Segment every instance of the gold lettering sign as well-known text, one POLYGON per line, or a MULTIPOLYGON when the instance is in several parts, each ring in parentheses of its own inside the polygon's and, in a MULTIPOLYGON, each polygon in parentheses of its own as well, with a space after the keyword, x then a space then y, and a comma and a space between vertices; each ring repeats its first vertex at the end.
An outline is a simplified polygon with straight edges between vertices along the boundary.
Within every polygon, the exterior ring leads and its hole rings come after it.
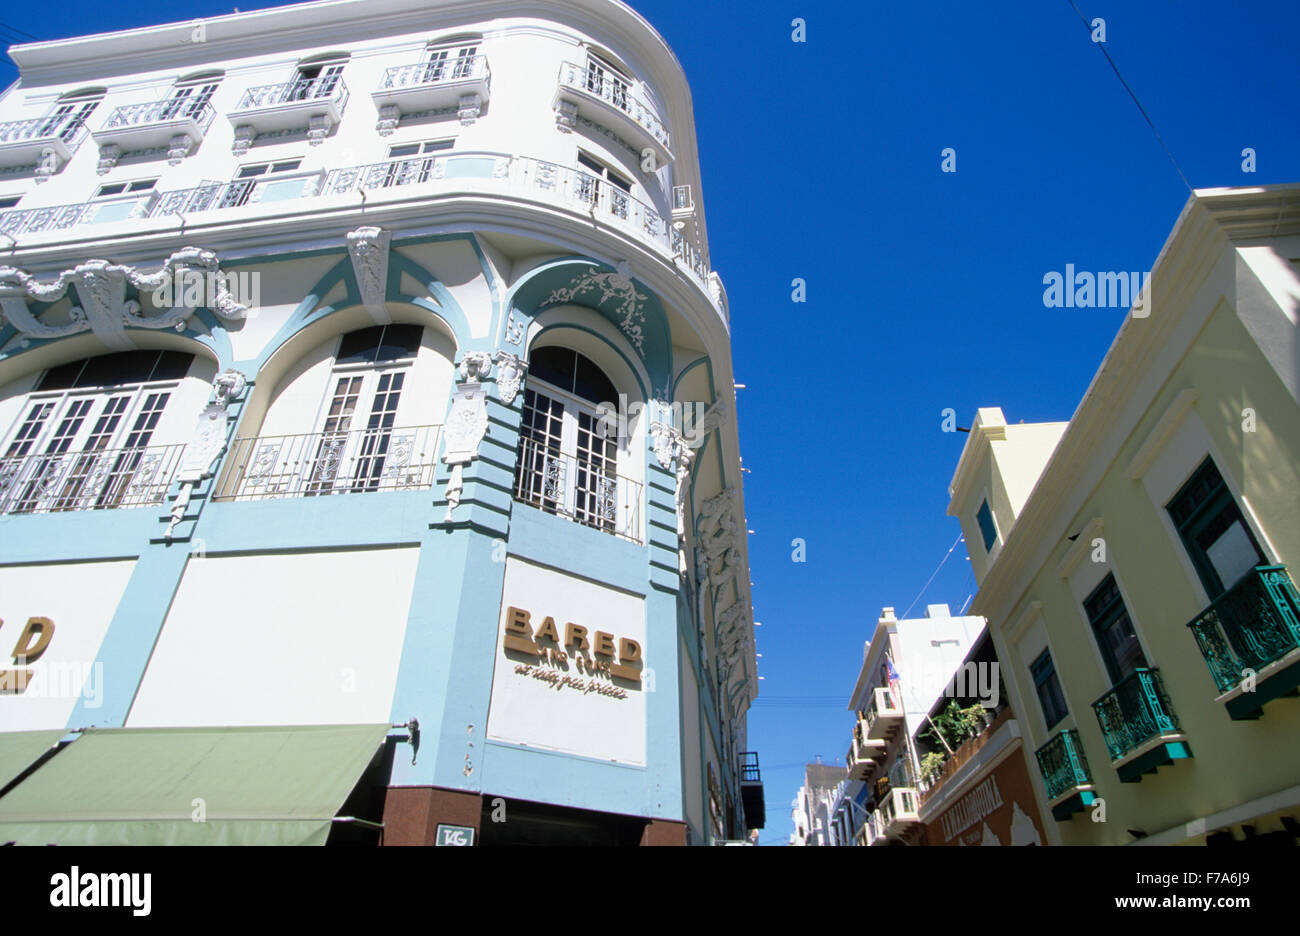
MULTIPOLYGON (((40 615, 29 618, 14 647, 11 655, 16 666, 22 667, 39 659, 47 649, 54 634, 55 626, 51 619, 40 615)), ((0 694, 23 694, 34 675, 31 670, 21 668, 10 670, 0 670, 0 694)), ((0 619, 0 628, 5 623, 0 619)))
MULTIPOLYGON (((555 618, 547 615, 534 632, 531 611, 509 605, 506 610, 503 646, 506 650, 539 659, 537 666, 551 665, 567 671, 570 659, 579 673, 628 681, 639 686, 641 681, 642 648, 636 640, 629 638, 616 638, 613 633, 597 630, 588 640, 589 628, 570 622, 566 623, 562 646, 555 618), (542 648, 540 641, 551 641, 555 647, 542 648)), ((570 675, 550 680, 557 688, 567 685, 579 686, 579 681, 570 675)), ((585 691, 613 695, 596 687, 583 684, 585 691)), ((543 678, 533 667, 526 672, 538 679, 543 678)), ((517 666, 516 672, 525 672, 517 666)))

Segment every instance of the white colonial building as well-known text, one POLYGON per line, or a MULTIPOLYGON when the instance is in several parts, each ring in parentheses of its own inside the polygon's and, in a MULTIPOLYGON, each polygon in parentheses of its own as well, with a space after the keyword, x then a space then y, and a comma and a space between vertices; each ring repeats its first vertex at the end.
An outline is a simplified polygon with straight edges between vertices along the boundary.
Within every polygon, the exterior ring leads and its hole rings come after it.
POLYGON ((491 0, 334 0, 11 48, 21 79, 0 97, 0 612, 8 657, 0 661, 0 841, 48 842, 717 842, 764 824, 756 756, 746 752, 746 712, 758 689, 725 289, 711 270, 690 92, 673 53, 645 20, 616 0, 557 0, 542 6, 491 0))

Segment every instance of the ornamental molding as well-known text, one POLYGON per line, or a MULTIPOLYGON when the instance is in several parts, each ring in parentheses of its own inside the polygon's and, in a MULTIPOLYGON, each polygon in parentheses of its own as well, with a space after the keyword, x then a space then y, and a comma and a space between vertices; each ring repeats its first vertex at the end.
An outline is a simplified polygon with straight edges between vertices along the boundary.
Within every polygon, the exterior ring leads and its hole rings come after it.
POLYGON ((367 226, 348 233, 346 237, 348 249, 364 307, 377 325, 385 325, 392 322, 386 304, 386 292, 392 232, 373 226, 367 226))
POLYGON ((171 508, 169 523, 163 538, 170 541, 177 525, 182 521, 189 506, 194 486, 211 475, 214 464, 226 447, 230 429, 228 408, 243 392, 247 384, 245 376, 237 370, 229 369, 217 375, 213 382, 213 401, 207 404, 201 412, 190 441, 185 450, 177 475, 182 486, 171 508))
POLYGON ((445 422, 443 463, 452 467, 445 494, 447 508, 443 522, 452 522, 454 511, 461 501, 464 485, 464 467, 472 462, 477 455, 479 446, 487 431, 486 390, 479 381, 490 373, 491 359, 486 352, 467 352, 458 367, 463 383, 453 392, 450 411, 445 422))
MULTIPOLYGON (((171 254, 159 270, 147 274, 135 267, 93 259, 61 273, 51 282, 41 283, 25 271, 9 266, 0 267, 0 319, 7 320, 20 334, 29 339, 54 339, 89 331, 114 350, 130 350, 137 347, 124 329, 131 327, 183 330, 198 306, 179 306, 145 316, 138 301, 125 298, 128 283, 141 292, 157 292, 182 270, 199 270, 220 274, 216 253, 191 246, 171 254), (72 305, 68 322, 56 325, 44 324, 27 306, 29 300, 51 303, 63 298, 72 286, 80 305, 72 305)), ((236 301, 227 288, 224 276, 209 277, 217 285, 212 311, 229 321, 246 318, 249 309, 236 301)))
POLYGON ((624 262, 616 272, 600 272, 594 266, 572 279, 569 286, 556 288, 544 302, 544 306, 575 301, 581 298, 591 299, 592 294, 598 294, 594 300, 596 306, 613 300, 617 305, 615 314, 622 317, 616 324, 640 354, 644 355, 644 339, 645 311, 642 305, 649 297, 637 291, 624 262))
POLYGON ((520 388, 523 378, 527 371, 528 364, 523 358, 509 352, 498 351, 495 356, 497 371, 496 381, 501 402, 507 405, 512 404, 520 388))

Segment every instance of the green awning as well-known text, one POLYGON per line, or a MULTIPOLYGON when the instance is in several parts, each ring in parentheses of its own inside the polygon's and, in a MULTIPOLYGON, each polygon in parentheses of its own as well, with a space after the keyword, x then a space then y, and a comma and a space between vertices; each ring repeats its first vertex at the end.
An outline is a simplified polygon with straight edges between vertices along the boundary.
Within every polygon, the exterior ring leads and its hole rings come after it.
POLYGON ((0 800, 0 842, 15 840, 21 844, 148 845, 249 845, 324 844, 332 822, 381 745, 390 726, 378 725, 209 728, 125 728, 89 729, 0 800))
POLYGON ((68 733, 65 729, 0 733, 0 790, 34 763, 61 738, 68 733))

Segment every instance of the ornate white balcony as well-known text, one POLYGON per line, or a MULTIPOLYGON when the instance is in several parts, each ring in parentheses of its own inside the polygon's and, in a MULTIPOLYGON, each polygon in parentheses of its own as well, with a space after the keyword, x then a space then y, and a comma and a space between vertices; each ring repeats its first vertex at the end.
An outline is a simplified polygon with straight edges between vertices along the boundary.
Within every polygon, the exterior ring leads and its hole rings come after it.
POLYGON ((433 483, 442 426, 368 428, 290 435, 238 438, 233 442, 226 469, 214 493, 214 500, 257 500, 430 488, 433 483))
POLYGON ((0 459, 0 515, 153 506, 163 502, 185 445, 174 445, 61 452, 0 459))
POLYGON ((38 182, 60 169, 71 157, 86 135, 86 127, 80 114, 69 113, 36 119, 0 123, 0 167, 9 168, 36 165, 38 182))
POLYGON ((377 128, 382 136, 393 132, 402 115, 455 107, 462 124, 472 123, 479 115, 482 107, 489 99, 490 85, 490 71, 486 55, 429 60, 393 67, 386 70, 378 88, 370 93, 379 113, 377 128))
POLYGON ((327 75, 310 79, 300 79, 279 84, 250 88, 245 92, 236 108, 226 116, 235 128, 235 139, 232 151, 237 155, 245 154, 258 134, 305 129, 311 146, 320 144, 339 121, 345 109, 348 96, 347 87, 339 75, 327 75))
POLYGON ((573 131, 580 117, 605 128, 622 138, 639 152, 647 148, 653 151, 660 166, 672 162, 669 131, 655 109, 636 95, 628 81, 610 70, 590 61, 586 66, 564 61, 560 69, 554 105, 557 115, 557 123, 562 130, 573 131))
POLYGON ((116 162, 122 153, 167 147, 169 164, 176 165, 200 142, 213 117, 213 110, 208 103, 178 98, 155 102, 120 107, 113 111, 103 126, 91 134, 100 151, 100 173, 107 172, 116 162))
POLYGON ((102 198, 80 203, 25 209, 8 209, 0 211, 0 231, 12 237, 22 234, 34 234, 51 231, 60 231, 79 226, 149 218, 159 196, 156 192, 150 191, 114 198, 102 198))

